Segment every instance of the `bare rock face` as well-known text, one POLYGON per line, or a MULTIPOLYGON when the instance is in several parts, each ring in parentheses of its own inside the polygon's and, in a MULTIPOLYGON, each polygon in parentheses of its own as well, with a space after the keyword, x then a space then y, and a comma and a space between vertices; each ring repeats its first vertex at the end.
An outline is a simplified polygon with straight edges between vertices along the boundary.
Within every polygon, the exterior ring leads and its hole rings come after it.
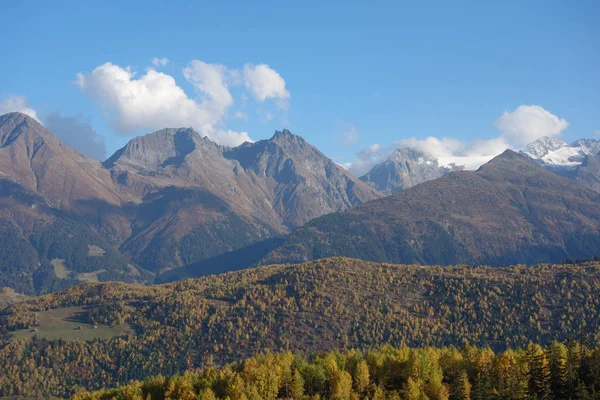
MULTIPOLYGON (((134 139, 103 163, 96 162, 72 150, 36 121, 20 113, 12 113, 0 116, 0 178, 14 183, 44 203, 49 224, 56 219, 54 212, 59 211, 63 217, 89 228, 136 265, 158 272, 207 260, 269 239, 283 236, 311 219, 330 212, 338 211, 380 197, 380 193, 350 175, 301 138, 286 131, 276 133, 271 139, 230 148, 218 145, 189 128, 165 129, 134 139)), ((13 228, 21 223, 28 228, 19 230, 18 236, 28 243, 39 228, 30 221, 41 216, 26 210, 32 205, 11 199, 9 211, 0 216, 13 228)))
POLYGON ((409 148, 395 150, 392 154, 385 162, 375 165, 370 172, 360 178, 360 180, 368 184, 374 188, 387 194, 391 194, 424 182, 439 178, 449 173, 451 169, 440 165, 437 159, 432 157, 428 157, 422 153, 409 148))
POLYGON ((576 181, 559 176, 537 165, 530 159, 508 150, 474 172, 468 171, 454 172, 438 179, 420 184, 387 197, 373 201, 351 209, 317 218, 291 234, 281 246, 270 253, 262 263, 294 262, 331 256, 344 256, 375 261, 430 264, 478 264, 505 265, 516 263, 556 262, 569 258, 588 258, 597 256, 600 248, 600 194, 588 189, 576 181))
POLYGON ((246 143, 225 153, 225 157, 238 161, 244 170, 262 180, 269 193, 268 201, 280 216, 287 227, 295 228, 320 215, 345 209, 379 197, 379 193, 361 182, 301 138, 285 130, 274 134, 273 138, 255 143, 246 143))
POLYGON ((244 144, 234 149, 220 146, 189 129, 165 129, 133 140, 103 164, 110 169, 118 185, 130 188, 132 195, 140 196, 141 204, 132 225, 132 235, 122 246, 124 251, 142 264, 159 271, 203 261, 207 257, 213 257, 249 246, 254 243, 283 235, 313 218, 329 212, 338 211, 380 196, 376 191, 354 178, 301 138, 286 131, 278 132, 269 140, 244 144), (210 246, 205 245, 202 241, 210 241, 210 246), (197 248, 206 248, 198 253, 197 248))

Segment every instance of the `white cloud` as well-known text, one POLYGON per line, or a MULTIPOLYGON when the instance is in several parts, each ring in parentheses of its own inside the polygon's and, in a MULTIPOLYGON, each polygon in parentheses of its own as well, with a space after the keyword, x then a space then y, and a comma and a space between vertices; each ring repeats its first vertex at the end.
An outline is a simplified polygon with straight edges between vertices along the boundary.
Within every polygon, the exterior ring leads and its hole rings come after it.
POLYGON ((213 138, 213 140, 224 145, 232 147, 237 146, 245 142, 253 142, 253 140, 249 137, 248 133, 244 131, 241 132, 230 130, 213 129, 210 133, 209 137, 213 138))
POLYGON ((150 69, 138 79, 129 67, 124 68, 110 63, 106 63, 96 68, 89 74, 78 73, 76 83, 84 94, 97 102, 115 131, 121 134, 131 134, 140 130, 190 126, 195 128, 202 134, 224 145, 234 146, 251 140, 246 132, 221 131, 214 126, 223 119, 226 110, 233 101, 225 83, 224 66, 193 61, 183 71, 187 79, 195 86, 202 98, 200 102, 191 99, 176 83, 172 76, 150 69))
POLYGON ((195 86, 195 87, 203 97, 202 102, 202 106, 207 109, 212 110, 219 119, 223 116, 227 108, 233 104, 233 98, 226 83, 228 70, 224 65, 216 64, 208 64, 198 60, 193 60, 183 70, 183 74, 186 79, 195 86))
POLYGON ((372 145, 356 153, 357 160, 349 165, 348 169, 357 176, 361 176, 371 170, 373 166, 386 160, 396 148, 412 148, 423 153, 428 156, 437 158, 441 165, 449 166, 453 164, 471 170, 476 169, 508 148, 519 149, 531 142, 545 136, 558 136, 570 125, 567 121, 560 118, 539 106, 531 105, 521 105, 514 110, 506 112, 493 123, 501 133, 495 138, 467 142, 454 138, 446 138, 428 137, 423 139, 411 138, 400 139, 392 145, 387 147, 372 145))
POLYGON ((152 65, 155 67, 162 67, 166 66, 169 62, 169 59, 165 57, 161 58, 158 58, 156 57, 152 59, 152 65))
POLYGON ((289 92, 286 88, 286 83, 279 73, 265 64, 254 65, 249 63, 244 66, 243 73, 244 84, 258 102, 263 102, 268 99, 272 99, 277 100, 280 107, 285 107, 291 96, 289 92))
POLYGON ((26 97, 22 96, 10 96, 0 103, 0 115, 12 112, 20 112, 29 116, 40 122, 37 116, 36 112, 29 104, 26 97))
POLYGON ((594 136, 600 138, 600 129, 596 129, 595 131, 594 129, 594 136))
POLYGON ((543 108, 535 105, 522 105, 511 111, 507 111, 494 123, 502 135, 508 142, 517 146, 524 146, 537 139, 546 136, 556 136, 561 134, 570 125, 565 119, 561 119, 543 108))
MULTIPOLYGON (((99 66, 89 73, 78 73, 76 82, 82 92, 99 104, 105 116, 117 133, 126 135, 135 133, 141 130, 158 129, 169 127, 191 126, 204 135, 224 145, 235 146, 251 140, 247 132, 235 132, 221 127, 227 116, 227 110, 235 103, 229 87, 243 85, 257 102, 262 103, 268 99, 275 99, 279 108, 285 108, 290 95, 285 86, 285 80, 274 70, 264 64, 246 64, 243 70, 229 68, 220 64, 210 64, 194 59, 182 70, 183 76, 196 88, 197 98, 190 98, 171 76, 151 68, 139 77, 129 68, 107 63, 99 66)), ((152 60, 154 67, 167 65, 168 58, 156 58, 152 60)), ((247 120, 245 114, 235 113, 234 118, 247 120)))
POLYGON ((411 138, 401 139, 394 143, 394 148, 412 148, 425 154, 432 157, 447 157, 458 152, 462 151, 465 145, 460 140, 452 138, 444 138, 428 137, 424 139, 418 139, 413 137, 411 138))

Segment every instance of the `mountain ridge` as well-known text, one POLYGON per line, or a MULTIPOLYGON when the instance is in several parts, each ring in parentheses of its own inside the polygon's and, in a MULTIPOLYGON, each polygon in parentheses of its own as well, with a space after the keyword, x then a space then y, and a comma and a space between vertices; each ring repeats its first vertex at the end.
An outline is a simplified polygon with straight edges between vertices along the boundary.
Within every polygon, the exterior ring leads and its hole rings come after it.
POLYGON ((441 178, 420 184, 394 194, 339 213, 334 213, 318 218, 291 234, 282 245, 264 258, 260 263, 299 262, 330 256, 345 256, 374 261, 447 265, 458 263, 495 265, 555 261, 569 257, 593 257, 600 246, 600 211, 597 206, 600 195, 572 180, 558 176, 511 150, 507 150, 477 170, 453 172, 441 178))
MULTIPOLYGON (((302 138, 286 130, 276 132, 272 138, 255 143, 246 143, 234 148, 220 146, 189 128, 167 128, 134 138, 102 163, 87 158, 63 143, 37 121, 23 114, 12 113, 0 116, 0 177, 12 180, 45 199, 49 206, 58 210, 68 219, 82 223, 106 239, 136 265, 155 272, 161 272, 186 265, 200 265, 203 261, 271 239, 280 237, 313 218, 329 212, 338 211, 381 196, 378 192, 350 175, 302 138)), ((24 211, 30 204, 13 203, 9 207, 20 215, 32 215, 24 211)), ((18 231, 18 235, 28 240, 34 232, 18 231)), ((13 221, 12 227, 19 225, 19 221, 13 221)))

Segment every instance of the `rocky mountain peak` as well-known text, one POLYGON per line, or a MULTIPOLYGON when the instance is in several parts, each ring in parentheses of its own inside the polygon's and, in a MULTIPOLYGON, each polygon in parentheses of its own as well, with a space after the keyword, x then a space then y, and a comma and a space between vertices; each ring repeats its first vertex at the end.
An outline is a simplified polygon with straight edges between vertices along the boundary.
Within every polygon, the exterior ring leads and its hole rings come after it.
POLYGON ((429 161, 437 163, 437 161, 435 158, 426 156, 425 154, 421 152, 411 148, 404 148, 402 149, 396 149, 385 162, 393 162, 398 163, 407 162, 424 162, 429 161))
POLYGON ((17 112, 12 112, 0 116, 0 147, 4 147, 8 146, 22 136, 26 136, 29 141, 42 139, 46 142, 56 145, 60 143, 58 139, 41 124, 33 118, 25 114, 17 112))
POLYGON ((373 166, 371 171, 362 177, 360 179, 376 189, 386 193, 393 193, 413 186, 423 182, 439 178, 444 175, 449 171, 447 168, 440 166, 437 159, 427 156, 421 152, 411 148, 396 149, 385 162, 373 166))
POLYGON ((550 152, 558 150, 564 147, 569 146, 565 142, 559 139, 548 137, 542 137, 527 145, 522 151, 524 153, 529 156, 533 158, 541 158, 545 156, 550 152))
POLYGON ((535 161, 536 163, 561 175, 571 177, 574 175, 576 169, 580 167, 586 156, 590 155, 595 156, 600 150, 600 141, 593 139, 580 139, 568 144, 560 140, 546 137, 536 140, 525 147, 520 153, 535 161))
POLYGON ((129 166, 138 169, 151 170, 169 165, 177 165, 181 164, 187 155, 198 149, 219 153, 221 152, 220 146, 205 137, 201 137, 198 133, 191 128, 167 128, 142 136, 134 138, 125 146, 113 154, 104 164, 105 168, 110 168, 116 165, 129 166))
POLYGON ((590 155, 595 156, 600 152, 600 140, 596 139, 579 139, 569 144, 569 147, 579 148, 582 153, 586 155, 590 155))
POLYGON ((273 143, 278 145, 285 149, 296 148, 297 151, 303 146, 307 145, 307 142, 300 136, 294 134, 286 129, 281 130, 283 131, 276 131, 272 138, 268 140, 269 143, 273 143))

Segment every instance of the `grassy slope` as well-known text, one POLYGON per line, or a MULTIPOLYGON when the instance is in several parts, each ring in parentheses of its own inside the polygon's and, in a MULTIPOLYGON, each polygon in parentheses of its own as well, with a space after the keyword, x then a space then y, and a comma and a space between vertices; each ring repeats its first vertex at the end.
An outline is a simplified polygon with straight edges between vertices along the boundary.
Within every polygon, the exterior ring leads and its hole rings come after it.
POLYGON ((76 339, 82 340, 105 339, 124 335, 130 332, 129 326, 125 324, 112 326, 104 325, 98 325, 94 329, 94 324, 86 323, 82 323, 76 319, 79 314, 88 312, 82 307, 67 307, 52 310, 37 312, 38 324, 35 332, 31 329, 21 329, 14 332, 12 339, 28 339, 36 336, 41 339, 46 339, 50 340, 61 339, 69 340, 76 339))

